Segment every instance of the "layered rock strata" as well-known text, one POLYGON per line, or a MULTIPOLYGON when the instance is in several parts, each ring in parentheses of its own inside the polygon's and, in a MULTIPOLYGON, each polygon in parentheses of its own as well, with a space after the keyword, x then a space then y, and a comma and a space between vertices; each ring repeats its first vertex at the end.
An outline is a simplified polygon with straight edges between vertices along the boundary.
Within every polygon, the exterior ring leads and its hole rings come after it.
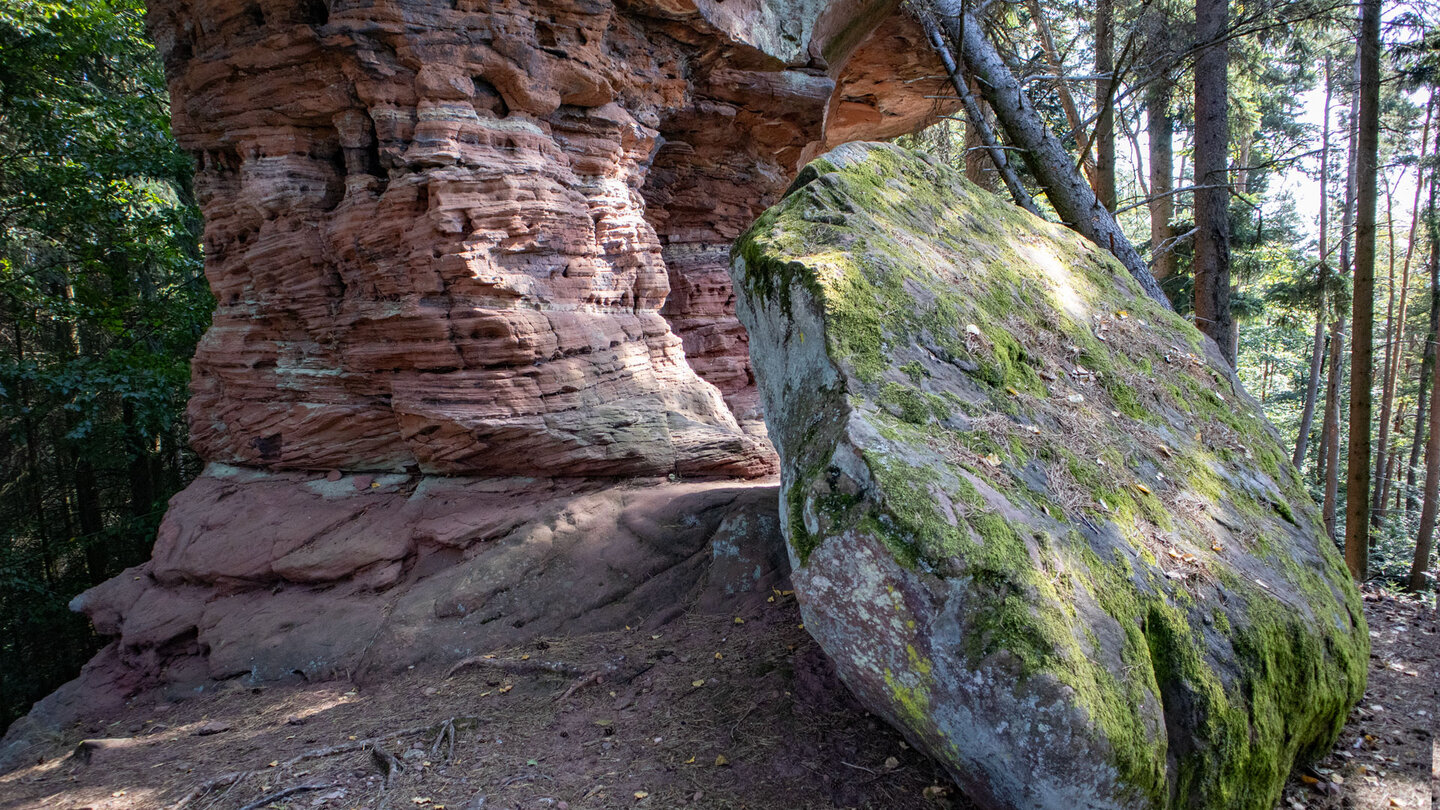
POLYGON ((198 158, 197 191, 205 212, 207 274, 218 301, 215 319, 193 362, 192 442, 206 460, 268 468, 531 476, 762 475, 774 468, 764 441, 723 258, 730 241, 775 197, 804 155, 834 137, 898 135, 934 118, 933 83, 906 81, 931 72, 918 33, 890 2, 611 3, 604 0, 469 2, 309 0, 154 0, 149 18, 171 76, 175 134, 198 158), (752 430, 742 430, 715 385, 752 430))
MULTIPOLYGON (((152 0, 148 19, 169 75, 175 135, 197 158, 196 190, 205 214, 206 271, 218 308, 193 364, 191 439, 210 471, 172 502, 152 561, 76 600, 115 643, 23 725, 33 731, 150 685, 382 672, 552 632, 622 626, 694 603, 716 608, 753 587, 754 550, 776 536, 762 496, 738 496, 733 509, 665 478, 755 478, 775 471, 726 270, 729 243, 779 194, 804 158, 843 138, 896 136, 934 120, 940 83, 919 30, 890 0, 152 0), (732 584, 696 595, 680 585, 705 576, 732 584), (634 492, 629 477, 648 476, 649 494, 634 492)), ((25 747, 23 729, 12 732, 0 764, 25 747)))
POLYGON ((948 767, 969 798, 986 808, 1273 808, 1293 765, 1327 750, 1364 687, 1369 645, 1358 593, 1277 437, 1210 341, 1183 320, 1149 300, 1114 259, 1058 225, 1049 224, 894 146, 850 143, 809 164, 790 193, 736 244, 733 273, 770 431, 782 461, 782 513, 802 615, 852 691, 948 767))

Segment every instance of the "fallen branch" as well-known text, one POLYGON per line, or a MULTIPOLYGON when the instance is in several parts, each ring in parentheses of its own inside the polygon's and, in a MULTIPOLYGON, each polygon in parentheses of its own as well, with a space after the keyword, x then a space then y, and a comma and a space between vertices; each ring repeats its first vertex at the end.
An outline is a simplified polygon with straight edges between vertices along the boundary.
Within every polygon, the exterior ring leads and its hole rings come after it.
MULTIPOLYGON (((420 734, 440 726, 443 734, 445 728, 449 727, 453 736, 454 724, 458 721, 479 719, 471 716, 454 716, 440 723, 407 728, 368 738, 310 750, 279 763, 278 768, 288 768, 305 761, 369 748, 373 750, 381 743, 402 737, 420 734)), ((196 787, 171 806, 170 810, 181 810, 199 797, 221 788, 232 788, 244 779, 257 774, 258 769, 225 774, 196 787)))
POLYGON ((333 787, 333 784, 322 784, 316 783, 297 786, 285 789, 263 797, 240 808, 240 810, 257 810, 266 805, 297 793, 310 791, 321 790, 333 787))
MULTIPOLYGON (((620 665, 620 661, 608 663, 602 667, 582 676, 573 683, 560 696, 556 698, 556 702, 563 702, 585 687, 601 683, 609 676, 622 672, 620 665)), ((616 677, 615 682, 623 684, 628 683, 653 667, 653 663, 644 663, 637 666, 632 667, 625 673, 616 677)))
POLYGON ((485 656, 472 656, 461 660, 448 669, 442 679, 448 679, 460 670, 469 667, 483 667, 524 674, 551 673, 575 677, 585 674, 583 670, 562 662, 531 660, 502 659, 485 656))
POLYGON ((179 800, 176 804, 172 805, 171 810, 180 810, 199 797, 220 788, 232 787, 256 772, 252 771, 241 771, 226 774, 211 780, 193 789, 179 800))

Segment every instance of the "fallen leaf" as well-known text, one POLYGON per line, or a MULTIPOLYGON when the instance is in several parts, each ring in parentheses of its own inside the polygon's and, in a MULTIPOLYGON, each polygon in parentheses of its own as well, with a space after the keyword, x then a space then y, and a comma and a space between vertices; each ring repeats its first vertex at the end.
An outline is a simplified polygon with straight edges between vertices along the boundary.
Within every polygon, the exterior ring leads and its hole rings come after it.
POLYGON ((693 681, 692 682, 692 686, 697 688, 702 687, 706 684, 704 679, 698 679, 693 681))
POLYGON ((1314 785, 1318 784, 1320 780, 1307 774, 1301 774, 1300 778, 1303 783, 1309 785, 1314 785))
POLYGON ((693 764, 697 761, 695 756, 691 756, 688 760, 686 760, 684 764, 693 764))
POLYGON ((998 467, 1001 465, 1001 461, 997 455, 992 453, 984 457, 984 461, 989 465, 993 467, 998 467))
POLYGON ((900 764, 898 759, 892 756, 886 759, 883 764, 884 770, 894 770, 899 767, 900 764))
POLYGON ((633 795, 635 799, 640 800, 647 799, 649 795, 647 791, 635 791, 633 795))
POLYGON ((737 625, 741 625, 745 623, 744 619, 740 617, 734 617, 733 623, 737 625))
POLYGON ((1151 494, 1151 490, 1147 486, 1143 484, 1138 483, 1134 485, 1136 489, 1145 494, 1151 494))
POLYGON ((716 757, 714 765, 718 767, 724 766, 728 766, 729 762, 728 758, 721 754, 716 757))

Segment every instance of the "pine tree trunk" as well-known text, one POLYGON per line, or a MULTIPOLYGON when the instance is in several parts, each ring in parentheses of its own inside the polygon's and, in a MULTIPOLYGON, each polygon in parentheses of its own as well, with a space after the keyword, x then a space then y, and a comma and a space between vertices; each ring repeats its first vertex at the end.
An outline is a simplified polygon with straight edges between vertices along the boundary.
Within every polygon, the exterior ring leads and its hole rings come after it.
POLYGON ((1150 296, 1167 308, 1169 303, 1142 258, 1120 228, 1114 217, 1098 200, 1093 190, 1075 167, 1075 162, 1048 128, 995 47, 986 36, 981 23, 970 11, 962 9, 961 0, 934 0, 934 10, 951 48, 960 52, 968 72, 976 78, 1009 142, 1020 149, 1026 164, 1045 190, 1048 199, 1064 223, 1095 244, 1111 252, 1150 296))
MULTIPOLYGON (((1054 85, 1073 137, 1077 144, 1085 142, 1084 126, 1065 76, 1066 72, 1053 38, 1052 33, 1039 0, 1027 0, 1027 7, 1034 22, 1050 68, 1057 77, 1054 85)), ((1098 188, 1095 161, 1089 149, 1081 157, 1082 169, 1087 180, 1093 188, 1098 188)))
POLYGON ((1325 99, 1323 107, 1322 141, 1320 171, 1320 185, 1318 295, 1312 352, 1301 422, 1292 459, 1294 466, 1300 470, 1305 459, 1317 400, 1324 345, 1324 318, 1329 280, 1329 263, 1327 245, 1328 217, 1329 127, 1333 85, 1330 72, 1330 60, 1327 54, 1325 68, 1325 99))
POLYGON ((1333 539, 1337 538, 1337 513, 1339 460, 1340 392, 1345 366, 1343 361, 1346 327, 1346 319, 1343 311, 1331 325, 1330 354, 1322 448, 1325 472, 1322 514, 1328 535, 1333 539))
POLYGON ((1387 232, 1390 244, 1388 276, 1388 293, 1383 360, 1381 375, 1382 389, 1378 439, 1376 443, 1374 478, 1372 485, 1372 498, 1370 517, 1372 530, 1381 526, 1383 503, 1385 467, 1388 461, 1390 419, 1393 402, 1389 383, 1393 365, 1398 353, 1398 344, 1396 338, 1396 290, 1393 215, 1393 198, 1387 181, 1386 188, 1387 212, 1387 232))
POLYGON ((1354 325, 1351 358, 1351 394, 1347 486, 1345 559, 1352 575, 1358 582, 1367 579, 1370 533, 1368 517, 1371 452, 1373 326, 1379 120, 1379 50, 1381 0, 1362 0, 1359 44, 1359 108, 1355 170, 1357 179, 1354 288, 1352 314, 1354 325))
MULTIPOLYGON (((1430 302, 1429 321, 1424 344, 1418 384, 1416 424, 1412 441, 1406 475, 1406 527, 1412 524, 1415 512, 1419 507, 1419 498, 1416 490, 1419 449, 1426 444, 1427 410, 1430 400, 1428 388, 1436 358, 1436 345, 1440 338, 1440 258, 1437 254, 1437 243, 1432 237, 1430 247, 1430 302)), ((1433 179, 1430 196, 1432 210, 1435 199, 1433 179)))
POLYGON ((982 148, 989 157, 990 164, 1006 187, 1015 203, 1033 214, 1040 214, 1027 191, 1023 187, 991 127, 986 113, 974 91, 974 81, 963 76, 951 50, 933 17, 920 11, 921 22, 955 89, 960 98, 967 117, 966 138, 966 178, 984 187, 990 187, 979 182, 971 173, 982 174, 978 161, 972 166, 971 155, 980 156, 982 148), (969 146, 972 136, 979 145, 973 151, 969 146))
POLYGON ((1118 77, 1114 76, 1114 0, 1096 0, 1095 23, 1095 73, 1100 77, 1095 86, 1095 103, 1097 114, 1094 137, 1096 160, 1096 181, 1095 190, 1101 204, 1112 213, 1116 207, 1116 177, 1113 96, 1112 89, 1118 77))
POLYGON ((1216 342, 1222 354, 1233 366, 1237 357, 1230 308, 1230 256, 1228 210, 1230 191, 1228 183, 1228 49, 1225 31, 1228 18, 1228 0, 1196 0, 1196 37, 1200 52, 1195 61, 1195 86, 1194 209, 1196 229, 1192 267, 1194 282, 1194 315, 1197 327, 1216 342))
MULTIPOLYGON (((1426 472, 1424 497, 1414 557, 1406 589, 1414 593, 1426 589, 1425 575, 1429 568, 1437 510, 1437 503, 1440 499, 1440 378, 1440 363, 1432 363, 1429 434, 1426 444, 1425 460, 1426 472)), ((1432 243, 1432 257, 1435 248, 1432 243)))
POLYGON ((1158 77, 1151 82, 1146 91, 1147 124, 1149 140, 1150 197, 1149 201, 1151 254, 1151 269, 1155 278, 1162 280, 1175 274, 1177 266, 1173 241, 1175 234, 1173 226, 1174 210, 1174 175, 1173 142, 1174 119, 1171 107, 1174 84, 1166 77, 1158 77))

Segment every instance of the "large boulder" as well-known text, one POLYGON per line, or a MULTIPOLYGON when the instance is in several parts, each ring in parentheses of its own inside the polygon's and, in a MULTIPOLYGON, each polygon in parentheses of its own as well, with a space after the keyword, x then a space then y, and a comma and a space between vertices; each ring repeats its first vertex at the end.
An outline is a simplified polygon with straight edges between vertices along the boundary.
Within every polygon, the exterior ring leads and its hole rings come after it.
POLYGON ((771 437, 782 459, 782 517, 805 621, 857 696, 946 766, 969 796, 984 808, 1272 808, 1294 763, 1329 747, 1364 686, 1369 644, 1357 592, 1273 430, 1209 341, 1184 320, 1146 297, 1108 253, 969 184, 954 172, 890 145, 850 144, 817 159, 734 247, 732 272, 771 437))

